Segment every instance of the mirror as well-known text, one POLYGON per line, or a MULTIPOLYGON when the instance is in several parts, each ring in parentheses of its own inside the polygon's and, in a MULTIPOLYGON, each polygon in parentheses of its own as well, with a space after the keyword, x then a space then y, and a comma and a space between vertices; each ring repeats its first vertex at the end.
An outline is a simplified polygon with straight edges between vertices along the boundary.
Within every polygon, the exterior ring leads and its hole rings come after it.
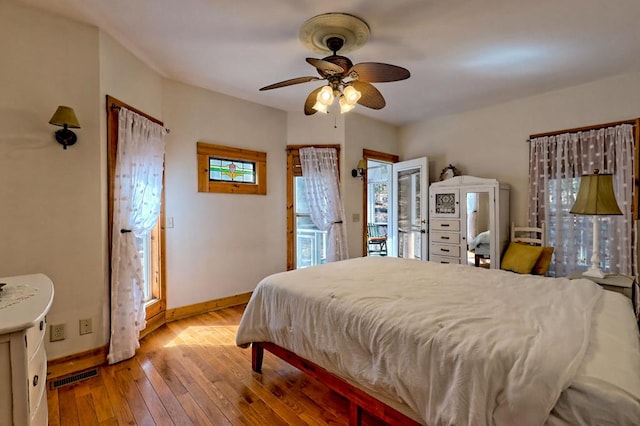
POLYGON ((489 192, 466 192, 466 230, 467 254, 466 259, 468 265, 473 265, 479 267, 490 268, 491 262, 491 246, 490 223, 490 205, 489 192))

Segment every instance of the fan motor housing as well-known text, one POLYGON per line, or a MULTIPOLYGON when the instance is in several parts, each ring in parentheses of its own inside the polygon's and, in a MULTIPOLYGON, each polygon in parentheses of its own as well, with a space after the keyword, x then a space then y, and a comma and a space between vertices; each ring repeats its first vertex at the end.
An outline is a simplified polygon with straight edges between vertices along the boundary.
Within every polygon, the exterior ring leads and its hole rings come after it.
POLYGON ((323 60, 330 62, 343 68, 344 72, 340 74, 337 74, 321 70, 322 69, 317 69, 318 73, 323 77, 327 77, 329 75, 337 75, 346 76, 353 65, 352 61, 348 58, 340 55, 332 55, 327 57, 323 58, 323 60))

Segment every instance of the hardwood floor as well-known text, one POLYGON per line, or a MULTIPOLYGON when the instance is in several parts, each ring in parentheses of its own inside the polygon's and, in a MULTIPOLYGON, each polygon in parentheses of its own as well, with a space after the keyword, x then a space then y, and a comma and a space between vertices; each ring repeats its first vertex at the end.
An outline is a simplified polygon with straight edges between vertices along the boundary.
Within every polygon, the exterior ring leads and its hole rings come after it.
MULTIPOLYGON (((226 425, 348 425, 348 402, 315 380, 270 354, 265 354, 262 375, 251 371, 251 350, 235 347, 235 334, 244 306, 238 306, 169 323, 143 339, 135 358, 110 366, 100 367, 98 376, 48 392, 49 425, 226 425)), ((386 424, 365 414, 362 424, 379 426, 386 424)))

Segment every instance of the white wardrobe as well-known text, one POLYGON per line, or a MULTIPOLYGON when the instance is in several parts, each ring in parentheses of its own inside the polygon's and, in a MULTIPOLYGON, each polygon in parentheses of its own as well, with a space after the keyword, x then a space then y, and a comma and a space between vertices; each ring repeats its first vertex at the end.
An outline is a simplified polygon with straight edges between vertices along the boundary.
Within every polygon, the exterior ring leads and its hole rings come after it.
POLYGON ((510 188, 508 184, 501 183, 494 179, 488 179, 469 176, 458 176, 443 181, 431 184, 429 188, 429 260, 444 263, 453 263, 492 268, 500 268, 500 259, 509 239, 509 200, 510 188))

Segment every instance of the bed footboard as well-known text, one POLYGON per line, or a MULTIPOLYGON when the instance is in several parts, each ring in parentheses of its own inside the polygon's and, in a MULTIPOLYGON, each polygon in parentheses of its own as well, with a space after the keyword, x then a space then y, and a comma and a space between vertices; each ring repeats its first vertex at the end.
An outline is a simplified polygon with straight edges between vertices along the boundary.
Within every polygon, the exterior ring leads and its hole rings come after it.
POLYGON ((341 378, 333 374, 316 364, 301 357, 290 351, 270 342, 252 342, 252 370, 261 374, 263 357, 265 349, 310 376, 318 380, 330 389, 346 398, 349 402, 349 426, 358 426, 362 423, 362 409, 392 425, 400 424, 410 426, 418 426, 420 423, 375 398, 341 378))

